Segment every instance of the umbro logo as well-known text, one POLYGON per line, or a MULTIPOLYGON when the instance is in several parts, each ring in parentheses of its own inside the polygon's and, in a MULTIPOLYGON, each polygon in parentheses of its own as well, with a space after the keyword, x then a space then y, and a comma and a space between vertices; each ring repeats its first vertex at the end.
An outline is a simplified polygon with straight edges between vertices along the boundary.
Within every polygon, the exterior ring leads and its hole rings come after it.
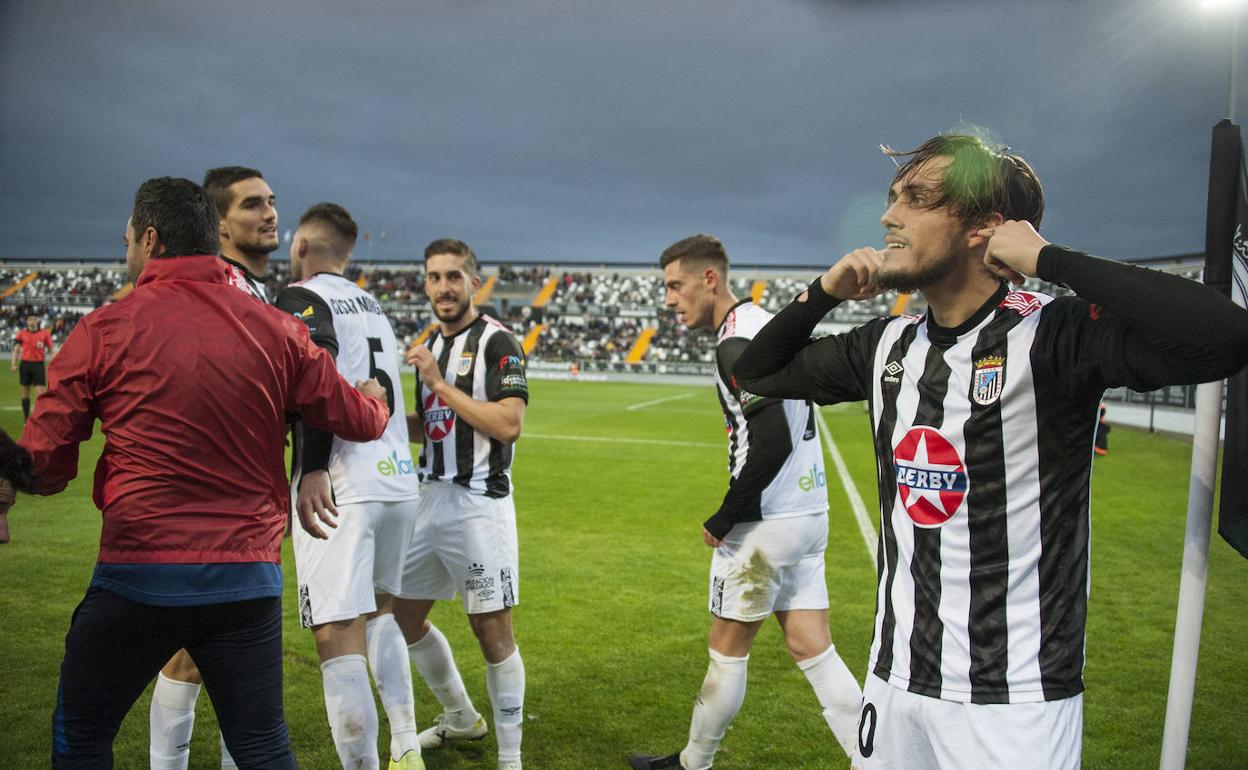
POLYGON ((890 383, 900 383, 899 375, 903 373, 904 368, 900 361, 891 361, 884 368, 885 375, 883 378, 884 381, 890 383))

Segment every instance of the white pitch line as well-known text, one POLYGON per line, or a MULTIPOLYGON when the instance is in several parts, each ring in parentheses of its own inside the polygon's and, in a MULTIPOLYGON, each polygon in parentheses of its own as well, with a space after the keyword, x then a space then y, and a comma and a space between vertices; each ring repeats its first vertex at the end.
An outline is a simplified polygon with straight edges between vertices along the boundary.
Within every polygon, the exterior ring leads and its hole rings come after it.
POLYGON ((869 557, 875 565, 878 537, 867 513, 864 501, 858 491, 821 412, 816 407, 816 415, 825 445, 835 464, 841 481, 853 511, 869 557))
POLYGON ((714 448, 723 448, 722 444, 718 443, 671 440, 629 438, 621 437, 537 434, 527 433, 522 434, 524 438, 543 439, 570 441, 614 443, 623 443, 649 445, 677 446, 714 448))
POLYGON ((626 411, 633 411, 650 406, 671 401, 692 397, 694 393, 690 392, 634 404, 626 407, 626 411))

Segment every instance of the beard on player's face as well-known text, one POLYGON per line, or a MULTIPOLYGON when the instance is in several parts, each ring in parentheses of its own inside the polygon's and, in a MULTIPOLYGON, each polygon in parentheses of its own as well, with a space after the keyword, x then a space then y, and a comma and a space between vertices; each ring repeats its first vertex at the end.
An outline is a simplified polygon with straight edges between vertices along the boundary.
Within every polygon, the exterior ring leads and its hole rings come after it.
POLYGON ((433 309, 440 322, 450 325, 456 324, 464 318, 471 307, 471 303, 468 299, 458 297, 452 294, 446 294, 433 298, 433 309), (442 303, 454 303, 449 307, 444 307, 442 303))
POLYGON ((269 235, 258 233, 236 239, 233 241, 235 245, 242 253, 253 256, 267 256, 278 249, 280 245, 280 241, 276 234, 269 235))
POLYGON ((920 264, 890 266, 887 261, 877 274, 875 283, 884 290, 895 290, 902 293, 908 293, 919 291, 942 281, 953 273, 961 256, 950 249, 942 257, 927 260, 920 264))

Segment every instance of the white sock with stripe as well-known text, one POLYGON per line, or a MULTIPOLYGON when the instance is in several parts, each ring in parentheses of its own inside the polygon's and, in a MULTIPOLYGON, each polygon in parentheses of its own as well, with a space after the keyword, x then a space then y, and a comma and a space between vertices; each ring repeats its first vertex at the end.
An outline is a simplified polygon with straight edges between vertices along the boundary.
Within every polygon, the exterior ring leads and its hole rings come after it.
POLYGON ((369 679, 365 655, 350 654, 333 658, 321 664, 324 696, 328 719, 334 744, 343 767, 364 770, 372 770, 379 767, 379 758, 377 750, 378 718, 369 679))
POLYGON ((366 621, 366 647, 369 666, 390 726, 390 749, 392 758, 397 759, 409 751, 420 753, 414 709, 414 698, 410 664, 403 635, 393 615, 386 613, 366 621))
POLYGON ((706 770, 711 767, 720 742, 742 705, 746 690, 749 656, 733 657, 723 655, 713 650, 708 650, 710 660, 707 673, 697 697, 691 721, 688 744, 680 755, 681 764, 688 770, 706 770))
POLYGON ((525 670, 517 647, 510 656, 498 663, 487 663, 487 687, 494 716, 499 762, 520 760, 523 718, 523 706, 525 690, 525 670))
POLYGON ((847 756, 851 756, 856 746, 857 727, 862 703, 862 692, 858 683, 837 652, 834 645, 830 645, 824 652, 797 664, 810 683, 822 708, 825 720, 847 756))

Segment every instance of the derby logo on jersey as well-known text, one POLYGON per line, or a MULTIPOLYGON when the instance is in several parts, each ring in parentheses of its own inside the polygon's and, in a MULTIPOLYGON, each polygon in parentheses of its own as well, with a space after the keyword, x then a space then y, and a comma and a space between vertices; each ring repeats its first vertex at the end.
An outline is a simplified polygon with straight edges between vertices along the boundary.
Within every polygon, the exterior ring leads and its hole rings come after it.
POLYGON ((464 352, 459 358, 456 371, 458 376, 465 376, 471 371, 474 358, 474 354, 470 352, 464 352))
POLYGON ((971 390, 971 395, 975 403, 986 406, 995 403, 1000 397, 1004 382, 1004 368, 1005 358, 1001 356, 987 356, 974 362, 971 390))
POLYGON ((424 426, 426 436, 433 441, 439 441, 445 438, 452 432, 455 422, 455 414, 436 394, 430 393, 424 400, 424 426))
POLYGON ((937 429, 917 425, 908 431, 894 449, 894 470, 899 500, 916 526, 923 528, 934 528, 943 525, 955 515, 965 499, 968 483, 964 464, 956 448, 937 429))

